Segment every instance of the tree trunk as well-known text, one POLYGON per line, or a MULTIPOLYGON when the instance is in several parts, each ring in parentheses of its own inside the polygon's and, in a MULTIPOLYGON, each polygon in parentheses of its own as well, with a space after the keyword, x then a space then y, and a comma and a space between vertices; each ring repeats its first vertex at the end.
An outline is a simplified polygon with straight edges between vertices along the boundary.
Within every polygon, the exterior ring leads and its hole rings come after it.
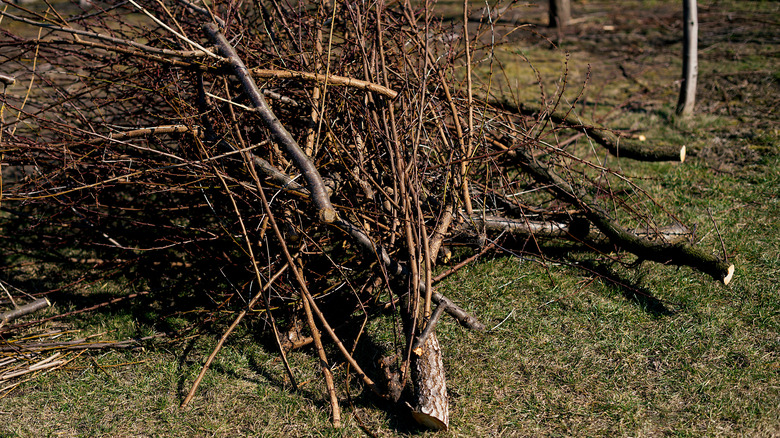
POLYGON ((684 41, 683 44, 683 79, 676 112, 678 115, 687 116, 692 114, 695 103, 695 96, 698 71, 697 52, 698 25, 697 12, 697 4, 696 0, 683 0, 684 41))
POLYGON ((549 19, 549 27, 555 27, 562 28, 568 25, 571 20, 570 0, 550 0, 548 13, 549 19))

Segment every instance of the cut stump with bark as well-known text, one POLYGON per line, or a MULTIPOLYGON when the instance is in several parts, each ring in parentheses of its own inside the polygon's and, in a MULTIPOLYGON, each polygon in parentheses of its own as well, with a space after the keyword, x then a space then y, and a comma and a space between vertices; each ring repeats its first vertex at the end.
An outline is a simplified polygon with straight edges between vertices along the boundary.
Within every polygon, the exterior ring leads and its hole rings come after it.
POLYGON ((415 388, 415 405, 412 411, 413 418, 421 425, 435 430, 447 430, 449 425, 449 408, 447 395, 446 380, 441 349, 435 333, 431 333, 422 345, 412 352, 412 377, 415 388))

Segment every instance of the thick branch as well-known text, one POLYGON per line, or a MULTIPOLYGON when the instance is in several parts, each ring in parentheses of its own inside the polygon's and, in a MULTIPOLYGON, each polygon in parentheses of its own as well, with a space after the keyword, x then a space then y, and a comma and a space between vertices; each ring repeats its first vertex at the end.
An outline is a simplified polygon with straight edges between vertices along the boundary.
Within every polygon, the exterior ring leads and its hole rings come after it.
MULTIPOLYGON (((592 229, 588 221, 583 218, 568 223, 549 220, 534 220, 509 218, 494 216, 480 216, 474 215, 463 225, 470 227, 468 231, 475 232, 482 230, 493 234, 500 233, 506 233, 510 235, 532 235, 538 238, 563 239, 596 244, 609 243, 609 238, 597 229, 592 229)), ((683 242, 691 236, 690 230, 678 223, 666 226, 655 228, 628 230, 629 233, 637 237, 648 240, 673 244, 683 242)))
MULTIPOLYGON (((686 146, 661 145, 651 146, 645 143, 619 137, 609 130, 586 121, 571 121, 568 114, 560 110, 549 114, 549 119, 556 124, 565 125, 569 128, 584 132, 595 142, 608 150, 613 156, 641 161, 677 161, 684 162, 686 157, 686 146)), ((537 116, 537 111, 507 103, 502 103, 497 106, 505 110, 531 116, 537 116)))
POLYGON ((217 46, 221 54, 226 57, 235 74, 240 81, 250 100, 264 124, 271 132, 274 138, 285 150, 291 157, 295 165, 301 172, 306 181, 313 202, 318 211, 318 219, 324 223, 331 223, 336 220, 337 214, 331 203, 321 176, 311 160, 303 151, 291 135, 271 110, 243 62, 234 49, 213 23, 208 23, 202 27, 217 46))
POLYGON ((50 302, 46 298, 42 298, 21 306, 13 310, 0 313, 0 324, 4 324, 12 320, 50 306, 50 302))
POLYGON ((679 147, 670 145, 653 146, 640 142, 620 138, 611 131, 607 129, 591 125, 585 125, 569 121, 564 113, 559 110, 549 115, 550 119, 555 123, 567 125, 573 129, 580 130, 585 133, 598 144, 607 149, 613 156, 632 159, 640 161, 677 161, 684 162, 686 157, 686 146, 679 147))
POLYGON ((602 129, 580 126, 579 128, 597 143, 605 148, 614 156, 624 158, 628 158, 640 161, 677 161, 684 162, 686 157, 686 146, 681 147, 669 145, 655 146, 650 146, 641 142, 624 139, 621 141, 619 137, 607 129, 602 129))
POLYGON ((553 238, 569 238, 574 236, 578 236, 583 239, 589 232, 587 224, 574 223, 570 224, 552 221, 541 221, 505 218, 496 216, 486 216, 472 215, 464 225, 470 225, 476 230, 483 230, 494 233, 503 232, 510 234, 535 235, 535 236, 553 238))
POLYGON ((641 142, 633 141, 626 139, 621 139, 611 131, 593 124, 585 125, 573 122, 567 119, 567 115, 561 111, 557 111, 549 115, 550 119, 555 123, 567 125, 574 129, 580 130, 585 133, 598 144, 607 149, 613 156, 632 159, 640 161, 677 161, 684 162, 686 155, 686 150, 685 146, 679 147, 670 145, 652 146, 641 142))
POLYGON ((281 187, 285 190, 291 190, 307 196, 309 195, 309 191, 286 174, 278 170, 278 169, 262 158, 250 153, 250 156, 257 171, 277 185, 281 187))

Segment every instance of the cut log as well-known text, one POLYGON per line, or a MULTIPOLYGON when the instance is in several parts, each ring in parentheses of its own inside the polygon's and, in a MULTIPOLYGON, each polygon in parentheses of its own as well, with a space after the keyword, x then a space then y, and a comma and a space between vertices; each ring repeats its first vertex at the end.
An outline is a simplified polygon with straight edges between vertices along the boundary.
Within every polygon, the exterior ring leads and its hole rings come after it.
POLYGON ((423 344, 412 353, 412 377, 415 389, 415 405, 412 411, 413 418, 421 425, 435 430, 447 430, 449 425, 449 409, 447 396, 446 381, 440 345, 434 332, 429 335, 423 344))

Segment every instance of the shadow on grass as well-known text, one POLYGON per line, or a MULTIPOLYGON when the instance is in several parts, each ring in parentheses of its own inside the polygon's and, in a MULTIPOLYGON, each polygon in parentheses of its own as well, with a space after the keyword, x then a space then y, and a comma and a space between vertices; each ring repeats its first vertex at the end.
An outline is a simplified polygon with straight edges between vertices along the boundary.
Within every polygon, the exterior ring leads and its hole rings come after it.
MULTIPOLYGON (((559 263, 593 276, 600 278, 605 286, 652 315, 657 316, 673 316, 677 311, 667 306, 674 304, 659 299, 653 295, 652 291, 641 285, 639 281, 629 279, 619 273, 608 264, 592 259, 583 259, 582 254, 593 256, 593 247, 586 247, 575 243, 557 242, 544 242, 534 243, 530 239, 514 237, 506 240, 502 245, 502 249, 509 255, 522 257, 529 256, 547 262, 559 263)), ((606 247, 597 249, 597 251, 609 252, 612 248, 606 247)))
POLYGON ((608 266, 590 261, 586 261, 580 263, 586 270, 598 276, 606 287, 611 290, 616 292, 651 315, 659 317, 665 317, 675 315, 676 311, 668 307, 665 302, 655 297, 650 290, 640 285, 636 282, 623 277, 608 266))
MULTIPOLYGON (((2 258, 6 270, 0 271, 0 278, 30 293, 49 296, 60 309, 85 309, 101 304, 108 304, 69 320, 79 326, 86 326, 91 322, 110 323, 115 317, 130 322, 128 332, 119 332, 116 336, 136 336, 138 331, 168 332, 174 336, 183 328, 209 340, 202 346, 196 344, 196 339, 189 339, 177 354, 177 393, 181 403, 192 383, 186 368, 199 368, 235 314, 227 311, 244 307, 254 275, 242 262, 246 257, 235 242, 225 239, 201 242, 194 245, 156 251, 129 251, 105 244, 107 233, 116 241, 140 247, 158 246, 169 237, 175 218, 157 218, 155 213, 137 213, 131 221, 152 225, 141 230, 108 221, 91 226, 80 216, 59 217, 63 222, 35 223, 33 217, 58 216, 50 212, 33 212, 27 215, 13 214, 1 226, 8 251, 2 258), (127 298, 138 290, 145 294, 127 298)), ((322 296, 318 301, 329 320, 342 322, 336 328, 340 338, 346 341, 361 338, 353 355, 369 377, 381 386, 387 382, 379 360, 395 351, 372 333, 363 333, 363 314, 356 318, 352 315, 361 303, 351 292, 322 296)), ((419 431, 405 402, 409 400, 408 389, 398 403, 385 401, 364 388, 348 404, 356 408, 377 408, 385 413, 387 424, 396 434, 412 434, 419 431)), ((624 279, 607 267, 594 264, 585 266, 630 301, 656 316, 667 316, 675 313, 647 290, 624 279)), ((253 355, 249 353, 248 368, 252 375, 218 363, 212 364, 210 372, 260 385, 271 385, 288 392, 291 386, 280 373, 259 362, 253 355)), ((233 343, 252 342, 259 344, 270 354, 277 354, 277 348, 267 330, 254 330, 264 322, 253 318, 228 340, 233 343)), ((324 412, 328 411, 327 395, 305 387, 298 394, 324 412)), ((326 337, 329 357, 339 369, 346 369, 340 354, 326 337)), ((571 249, 542 247, 547 257, 563 257, 571 249)), ((326 279, 314 278, 312 290, 325 290, 330 286, 326 279)), ((186 240, 188 230, 177 228, 177 239, 186 240)), ((380 312, 366 314, 369 319, 387 317, 380 312)), ((284 316, 280 315, 280 330, 284 333, 284 316)), ((522 252, 529 253, 529 245, 523 245, 522 252)), ((311 348, 306 354, 317 357, 311 348)), ((296 294, 283 291, 289 298, 296 294)))

